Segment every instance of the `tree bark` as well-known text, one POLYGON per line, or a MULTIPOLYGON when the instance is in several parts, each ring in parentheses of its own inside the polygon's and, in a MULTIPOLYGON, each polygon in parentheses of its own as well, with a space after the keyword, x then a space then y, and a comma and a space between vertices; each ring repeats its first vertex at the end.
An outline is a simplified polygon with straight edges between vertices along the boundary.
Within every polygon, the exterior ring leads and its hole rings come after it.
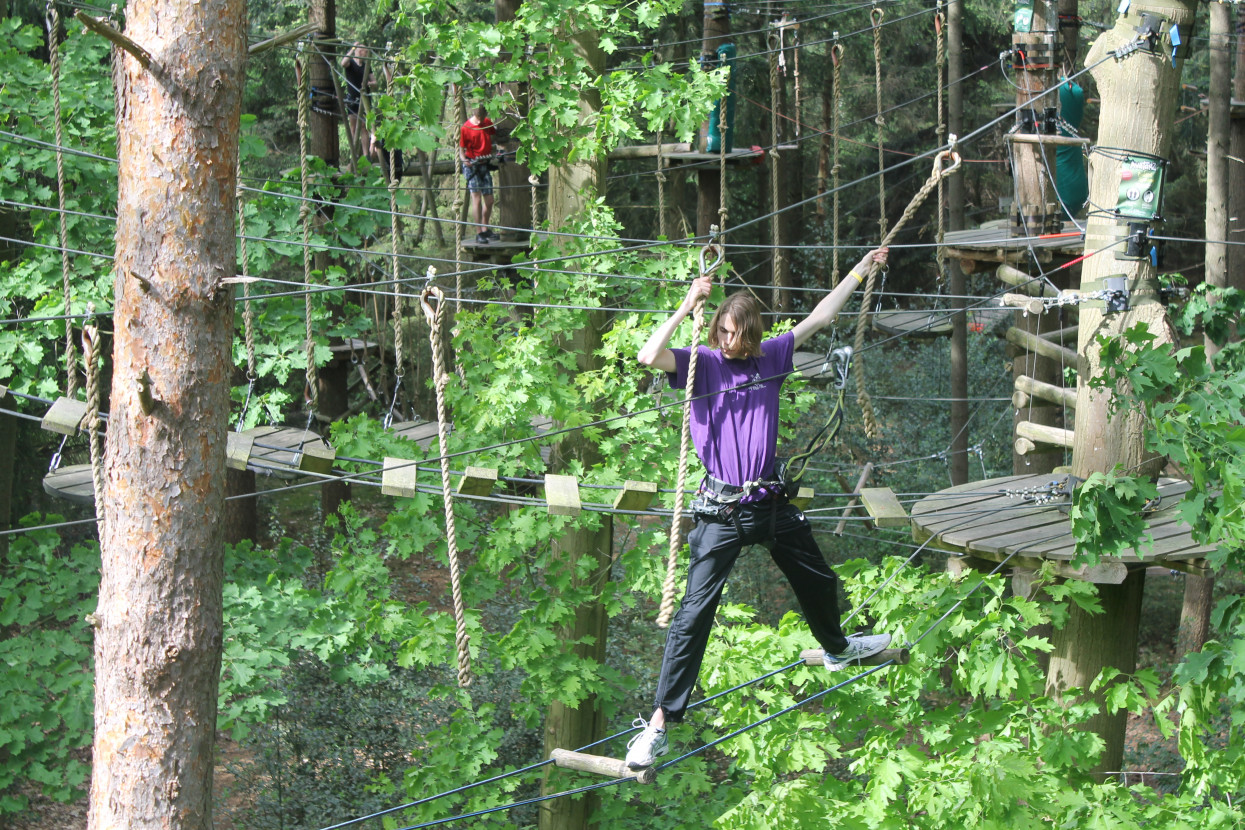
MULTIPOLYGON (((1162 343, 1173 340, 1163 306, 1152 295, 1132 295, 1129 311, 1107 314, 1101 303, 1084 303, 1079 314, 1078 348, 1080 357, 1072 472, 1080 478, 1119 466, 1133 474, 1155 474, 1162 459, 1152 459, 1144 450, 1142 416, 1131 407, 1112 414, 1110 393, 1093 392, 1084 381, 1101 373, 1098 335, 1115 335, 1137 324, 1145 325, 1162 343)), ((1097 146, 1166 157, 1169 151, 1183 60, 1170 61, 1170 54, 1137 52, 1121 60, 1109 59, 1109 52, 1135 40, 1138 35, 1130 18, 1123 16, 1096 40, 1085 61, 1093 70, 1103 108, 1097 146)), ((1047 690, 1057 696, 1069 685, 1085 686, 1103 666, 1114 666, 1128 673, 1134 670, 1143 576, 1137 571, 1121 585, 1098 585, 1105 613, 1092 616, 1073 604, 1068 625, 1055 633, 1047 690)), ((1082 291, 1096 290, 1104 277, 1122 273, 1129 287, 1154 287, 1155 271, 1148 258, 1118 261, 1113 254, 1097 252, 1112 245, 1123 232, 1111 215, 1102 212, 1091 215, 1086 224, 1085 254, 1089 257, 1082 266, 1082 291)), ((1095 205, 1114 205, 1119 201, 1120 151, 1095 154, 1090 196, 1095 205)), ((1122 759, 1125 721, 1122 715, 1100 714, 1088 726, 1102 736, 1107 747, 1094 771, 1119 770, 1122 759)), ((1142 1, 1131 6, 1130 15, 1151 12, 1188 32, 1194 22, 1192 3, 1142 1)))
MULTIPOLYGON (((1230 207, 1228 222, 1228 240, 1234 243, 1245 242, 1245 161, 1230 161, 1228 166, 1230 207)), ((1228 246, 1228 284, 1239 289, 1245 289, 1245 245, 1232 244, 1228 246)), ((1245 37, 1236 37, 1234 52, 1234 70, 1232 99, 1238 101, 1245 100, 1245 37)), ((1234 159, 1245 159, 1245 118, 1239 117, 1231 120, 1230 156, 1234 159)), ((1236 23, 1237 31, 1245 31, 1245 6, 1238 4, 1236 23)))
POLYGON ((1177 644, 1177 659, 1193 652, 1200 652, 1210 635, 1210 620, 1213 604, 1214 576, 1205 577, 1189 574, 1185 578, 1185 588, 1177 644))
MULTIPOLYGON (((1229 197, 1228 153, 1231 134, 1230 111, 1232 86, 1231 69, 1225 57, 1230 53, 1232 37, 1232 12, 1226 4, 1213 3, 1209 9, 1210 27, 1210 76, 1209 80, 1205 220, 1205 281, 1212 286, 1223 287, 1227 285, 1227 252, 1229 197)), ((1204 341, 1207 356, 1213 356, 1219 349, 1207 336, 1204 341)))
POLYGON ((230 291, 220 283, 235 270, 235 193, 240 107, 246 55, 246 7, 242 0, 142 0, 128 7, 126 34, 154 57, 146 70, 129 54, 116 54, 115 69, 119 172, 115 271, 113 380, 102 493, 98 493, 102 566, 95 646, 95 722, 89 828, 210 828, 216 706, 222 639, 222 530, 233 311, 230 291))

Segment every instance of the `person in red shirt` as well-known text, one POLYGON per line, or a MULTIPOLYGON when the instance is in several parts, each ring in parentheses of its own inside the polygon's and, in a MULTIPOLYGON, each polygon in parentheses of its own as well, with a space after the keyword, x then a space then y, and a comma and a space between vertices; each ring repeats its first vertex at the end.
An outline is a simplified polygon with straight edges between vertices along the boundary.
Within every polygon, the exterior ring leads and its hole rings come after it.
POLYGON ((480 106, 461 127, 459 143, 459 155, 471 200, 472 212, 479 229, 476 238, 477 243, 483 245, 501 238, 488 228, 494 203, 493 186, 491 171, 494 160, 493 139, 496 133, 495 125, 487 116, 485 108, 480 106))

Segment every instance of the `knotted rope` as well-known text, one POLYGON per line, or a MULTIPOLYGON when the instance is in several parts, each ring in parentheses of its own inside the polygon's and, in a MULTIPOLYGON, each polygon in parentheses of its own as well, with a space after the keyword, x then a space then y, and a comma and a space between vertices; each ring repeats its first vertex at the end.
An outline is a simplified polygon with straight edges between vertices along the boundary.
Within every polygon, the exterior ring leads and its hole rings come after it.
POLYGON ((257 379, 255 353, 254 326, 254 315, 249 287, 249 267, 247 241, 245 225, 245 206, 241 181, 241 161, 238 167, 236 199, 238 212, 238 227, 240 266, 243 290, 243 309, 244 339, 246 351, 248 388, 246 399, 243 405, 236 428, 239 432, 243 430, 252 393, 257 379))
MULTIPOLYGON (((453 130, 454 154, 456 170, 452 209, 455 220, 455 270, 458 275, 462 274, 464 224, 467 219, 468 205, 463 193, 465 185, 463 170, 462 150, 460 146, 462 126, 466 118, 465 101, 461 88, 456 85, 454 95, 455 126, 453 130)), ((461 276, 458 276, 459 284, 457 292, 456 302, 461 303, 461 276)))
MULTIPOLYGON (((936 35, 937 93, 937 124, 936 133, 939 144, 945 143, 948 129, 945 115, 944 86, 946 73, 945 54, 946 31, 943 10, 943 1, 939 0, 934 20, 936 35)), ((944 247, 947 209, 944 184, 944 177, 940 176, 937 185, 937 238, 936 255, 938 282, 940 291, 946 279, 946 253, 944 247)))
MULTIPOLYGON (((309 69, 303 56, 304 44, 300 42, 297 68, 299 100, 297 113, 299 134, 300 172, 300 190, 301 194, 300 217, 302 228, 304 284, 310 288, 313 266, 313 256, 311 242, 311 230, 312 212, 309 189, 310 171, 308 143, 309 99, 308 79, 309 69)), ((309 404, 309 422, 318 410, 318 380, 315 359, 315 344, 312 326, 313 313, 312 292, 307 291, 305 295, 305 346, 307 399, 309 404)))
POLYGON ((449 374, 445 371, 443 357, 444 294, 438 287, 428 284, 420 294, 420 302, 430 327, 430 338, 434 369, 434 384, 436 393, 441 477, 447 539, 447 547, 456 635, 459 686, 465 688, 472 683, 469 645, 461 587, 455 521, 450 480, 448 449, 449 422, 446 414, 445 391, 449 374), (430 303, 430 298, 435 298, 435 310, 430 303))
POLYGON ((839 248, 840 230, 840 152, 839 129, 842 99, 841 84, 841 70, 843 51, 842 45, 836 42, 831 48, 831 54, 833 66, 833 100, 831 112, 832 156, 832 164, 831 168, 833 196, 832 241, 833 258, 832 263, 832 287, 837 286, 840 276, 839 248))
POLYGON ((668 239, 667 232, 665 195, 664 186, 666 179, 664 171, 664 160, 662 150, 663 133, 659 130, 657 134, 657 168, 655 176, 657 189, 658 217, 658 238, 664 240, 668 239))
POLYGON ((879 221, 880 236, 885 236, 887 232, 884 171, 885 167, 883 133, 885 122, 882 112, 882 75, 881 24, 885 14, 882 9, 875 7, 871 12, 875 66, 875 123, 878 129, 877 140, 879 221))
MULTIPOLYGON (((865 335, 873 316, 869 309, 880 268, 876 262, 872 262, 864 286, 855 334, 854 351, 856 374, 857 402, 860 407, 867 436, 875 439, 880 431, 865 387, 863 365, 863 350, 865 335)), ((960 164, 960 156, 953 150, 945 150, 936 155, 931 175, 914 196, 895 225, 882 240, 879 247, 887 247, 913 215, 941 179, 958 168, 960 164), (943 167, 943 163, 948 160, 952 161, 949 167, 943 167)))
MULTIPOLYGON (((100 406, 99 367, 100 347, 98 326, 93 320, 83 326, 82 337, 85 361, 86 391, 88 410, 86 421, 89 437, 92 476, 97 516, 103 517, 99 505, 102 498, 104 481, 102 437, 100 433, 100 406)), ((94 315, 94 304, 88 303, 88 314, 94 315)))
POLYGON ((58 228, 61 259, 64 302, 64 312, 66 316, 66 341, 65 362, 67 374, 67 397, 75 398, 77 389, 77 358, 72 323, 69 317, 72 313, 71 272, 68 246, 63 143, 63 131, 60 86, 61 64, 59 45, 60 18, 56 6, 49 0, 47 7, 46 23, 48 32, 50 75, 52 90, 54 132, 58 206, 58 228))
MULTIPOLYGON (((690 451, 690 430, 691 410, 698 356, 699 341, 704 327, 704 302, 701 298, 693 307, 693 325, 680 438, 680 448, 671 529, 670 527, 666 577, 663 583, 662 596, 657 622, 658 627, 664 628, 668 626, 673 615, 676 589, 678 555, 682 547, 682 513, 690 451)), ((715 242, 711 242, 700 251, 700 276, 710 275, 723 260, 723 249, 715 242), (712 263, 706 264, 706 253, 713 253, 716 257, 712 263)), ((710 231, 712 236, 716 236, 716 227, 710 231)))

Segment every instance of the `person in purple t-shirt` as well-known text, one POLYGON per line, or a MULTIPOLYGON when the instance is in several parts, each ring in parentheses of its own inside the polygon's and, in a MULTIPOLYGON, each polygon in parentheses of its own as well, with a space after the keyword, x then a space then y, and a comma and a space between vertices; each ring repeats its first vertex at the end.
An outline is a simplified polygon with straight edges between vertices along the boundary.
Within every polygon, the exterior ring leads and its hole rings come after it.
MULTIPOLYGON (((646 768, 668 752, 665 724, 681 721, 697 678, 718 603, 729 573, 744 546, 764 543, 792 586, 811 631, 824 650, 826 667, 832 671, 887 648, 890 634, 843 636, 839 622, 836 576, 824 560, 805 515, 790 503, 774 472, 781 385, 793 369, 794 350, 835 319, 874 262, 886 264, 889 250, 879 247, 869 253, 792 331, 764 341, 759 303, 746 291, 730 295, 718 308, 708 326, 708 346, 699 346, 692 401, 691 434, 694 446, 707 471, 692 506, 697 522, 689 536, 690 560, 686 590, 668 631, 652 718, 635 720, 642 731, 630 742, 626 761, 630 769, 646 768)), ((678 326, 711 291, 712 278, 706 275, 695 280, 676 312, 652 334, 637 356, 641 364, 668 373, 673 388, 686 388, 690 349, 670 349, 668 344, 678 326)))

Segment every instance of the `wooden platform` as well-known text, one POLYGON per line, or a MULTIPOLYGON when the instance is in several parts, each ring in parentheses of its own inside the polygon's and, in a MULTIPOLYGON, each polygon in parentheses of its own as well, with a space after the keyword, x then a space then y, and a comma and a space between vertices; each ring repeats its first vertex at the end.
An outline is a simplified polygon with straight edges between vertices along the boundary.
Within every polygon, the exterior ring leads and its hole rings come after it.
POLYGON ((967 274, 975 271, 977 262, 1015 263, 1032 262, 1029 251, 1033 251, 1039 261, 1048 262, 1057 256, 1079 256, 1084 251, 1084 237, 1071 222, 1065 223, 1058 234, 1036 238, 1011 236, 1007 219, 983 224, 977 228, 946 233, 944 239, 945 254, 961 261, 961 266, 967 274))
POLYGON ((262 426, 246 430, 242 434, 253 441, 246 468, 259 474, 293 477, 309 472, 327 474, 331 472, 336 452, 328 447, 320 436, 313 432, 292 427, 262 426))
MULTIPOLYGON (((722 160, 722 153, 688 152, 677 152, 664 155, 662 156, 668 166, 676 166, 681 164, 698 163, 702 164, 717 163, 722 160)), ((725 160, 727 164, 734 164, 746 161, 757 163, 763 161, 765 154, 764 150, 744 149, 737 148, 725 153, 725 160)))
MULTIPOLYGON (((390 429, 399 437, 413 441, 424 451, 440 450, 434 446, 438 439, 438 424, 434 421, 415 420, 394 423, 390 429)), ((540 435, 552 428, 553 420, 540 416, 536 416, 531 419, 531 425, 536 435, 540 435)), ((550 447, 546 444, 542 444, 539 451, 543 460, 548 463, 551 452, 550 447)))
POLYGON ((1035 568, 1048 559, 1064 565, 1063 575, 1098 582, 1120 582, 1127 570, 1156 565, 1202 575, 1206 572, 1204 557, 1215 549, 1198 545, 1192 540, 1189 527, 1178 518, 1177 504, 1190 485, 1170 478, 1159 481, 1161 504, 1147 519, 1147 531, 1153 542, 1123 558, 1103 557, 1100 567, 1075 569, 1069 564, 1076 552, 1067 512, 1069 500, 1065 498, 1046 504, 1038 504, 1007 492, 1042 487, 1063 477, 1055 474, 995 478, 958 486, 924 498, 911 508, 914 541, 929 542, 930 547, 992 562, 1001 562, 1014 554, 1009 564, 1016 567, 1035 568))
POLYGON ((79 504, 94 505, 94 486, 91 465, 88 463, 61 467, 47 474, 43 480, 43 489, 51 496, 79 504))
POLYGON ((894 336, 898 335, 928 338, 952 335, 951 316, 953 312, 949 309, 931 309, 922 311, 914 310, 904 310, 886 311, 873 314, 871 320, 873 328, 885 334, 894 336))
POLYGON ((490 260, 505 259, 508 263, 515 254, 524 254, 530 250, 531 244, 527 239, 512 241, 503 240, 484 243, 476 242, 473 236, 470 240, 465 238, 462 244, 463 250, 469 253, 478 260, 486 259, 490 260))

